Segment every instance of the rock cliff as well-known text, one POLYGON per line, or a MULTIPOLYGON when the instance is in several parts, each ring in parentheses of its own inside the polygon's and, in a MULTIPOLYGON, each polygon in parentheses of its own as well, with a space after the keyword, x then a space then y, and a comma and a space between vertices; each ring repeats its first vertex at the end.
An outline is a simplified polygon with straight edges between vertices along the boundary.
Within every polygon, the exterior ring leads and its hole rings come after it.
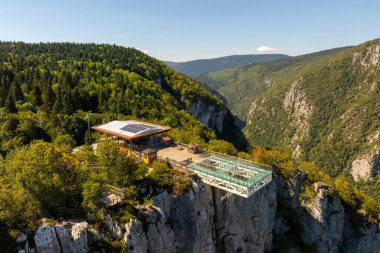
POLYGON ((377 171, 379 165, 380 159, 380 149, 379 149, 361 156, 360 156, 352 162, 351 169, 351 174, 356 181, 359 180, 365 180, 365 181, 371 178, 377 171))
MULTIPOLYGON (((290 252, 323 252, 376 253, 380 252, 380 229, 378 224, 354 225, 352 213, 345 209, 339 197, 329 192, 331 187, 320 182, 314 184, 315 197, 306 201, 300 198, 302 183, 307 174, 300 172, 290 180, 286 180, 275 174, 272 183, 268 185, 247 199, 205 185, 200 181, 194 180, 192 189, 180 197, 175 197, 166 190, 147 188, 146 191, 153 204, 149 206, 138 206, 140 212, 144 214, 145 219, 138 221, 132 218, 127 224, 116 224, 105 211, 103 221, 107 229, 118 240, 126 242, 128 251, 136 253, 151 252, 268 252, 280 249, 290 252)), ((52 226, 44 224, 37 229, 34 238, 37 252, 87 252, 90 248, 90 242, 95 240, 89 231, 85 222, 73 223, 65 223, 52 226)), ((18 241, 25 241, 23 237, 18 241)))
POLYGON ((192 103, 188 110, 191 115, 200 122, 213 129, 219 134, 222 134, 223 130, 224 122, 226 116, 228 112, 228 110, 224 107, 213 104, 209 104, 204 101, 200 99, 197 99, 196 101, 192 103))
POLYGON ((188 111, 195 119, 204 124, 215 131, 218 136, 234 144, 238 149, 242 150, 247 149, 248 143, 244 135, 241 130, 238 126, 236 122, 238 121, 226 107, 222 105, 213 103, 209 103, 201 99, 196 99, 198 100, 193 101, 188 109, 188 111))
POLYGON ((83 253, 88 252, 90 243, 93 238, 90 238, 88 228, 88 223, 85 221, 77 222, 69 221, 65 221, 61 223, 54 224, 45 220, 44 220, 41 226, 36 230, 35 235, 29 234, 29 241, 28 236, 22 233, 16 240, 19 252, 55 253, 57 252, 68 253, 83 253), (34 243, 29 244, 30 240, 34 243))

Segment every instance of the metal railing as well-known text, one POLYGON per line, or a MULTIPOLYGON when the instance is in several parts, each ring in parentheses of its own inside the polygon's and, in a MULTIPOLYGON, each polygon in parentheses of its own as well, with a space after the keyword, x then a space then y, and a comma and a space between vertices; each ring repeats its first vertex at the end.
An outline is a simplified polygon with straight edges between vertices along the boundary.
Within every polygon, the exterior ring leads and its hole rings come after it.
POLYGON ((124 189, 115 187, 111 185, 107 184, 104 184, 104 189, 110 193, 112 193, 119 196, 119 197, 124 198, 125 194, 124 196, 125 192, 124 189))

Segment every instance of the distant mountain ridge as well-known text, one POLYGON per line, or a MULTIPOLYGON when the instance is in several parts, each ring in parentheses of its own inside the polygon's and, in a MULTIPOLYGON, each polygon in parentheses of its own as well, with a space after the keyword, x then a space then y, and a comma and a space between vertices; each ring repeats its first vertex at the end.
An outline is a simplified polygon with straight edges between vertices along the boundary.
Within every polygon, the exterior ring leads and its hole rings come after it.
POLYGON ((246 121, 249 109, 253 100, 268 89, 271 85, 271 74, 282 69, 292 66, 296 67, 306 64, 311 61, 318 58, 336 53, 348 48, 346 47, 333 49, 282 59, 264 62, 251 64, 234 68, 230 68, 218 71, 203 73, 192 77, 196 80, 202 83, 225 101, 231 111, 243 121, 246 121))
POLYGON ((217 71, 229 68, 242 66, 251 64, 276 60, 290 58, 292 57, 284 54, 249 54, 247 55, 234 55, 209 59, 202 59, 191 61, 183 62, 179 62, 165 61, 164 63, 181 73, 191 76, 195 76, 204 73, 208 72, 217 71))

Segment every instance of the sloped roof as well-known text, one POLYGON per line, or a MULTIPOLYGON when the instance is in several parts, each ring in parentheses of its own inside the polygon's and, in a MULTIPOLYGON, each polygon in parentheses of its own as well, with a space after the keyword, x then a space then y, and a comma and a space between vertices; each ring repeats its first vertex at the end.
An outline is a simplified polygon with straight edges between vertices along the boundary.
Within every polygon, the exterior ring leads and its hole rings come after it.
POLYGON ((133 140, 141 138, 168 131, 171 129, 170 127, 153 124, 140 121, 132 120, 122 121, 117 120, 109 122, 103 125, 97 126, 92 127, 93 130, 118 137, 125 140, 133 140))

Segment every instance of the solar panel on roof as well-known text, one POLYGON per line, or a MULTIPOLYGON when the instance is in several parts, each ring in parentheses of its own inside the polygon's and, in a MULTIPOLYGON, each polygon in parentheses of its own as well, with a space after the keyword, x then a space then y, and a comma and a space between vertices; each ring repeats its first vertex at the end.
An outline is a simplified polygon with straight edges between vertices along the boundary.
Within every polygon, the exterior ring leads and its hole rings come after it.
POLYGON ((150 129, 152 130, 156 128, 154 128, 146 125, 138 124, 129 124, 125 126, 120 129, 126 131, 133 133, 137 133, 150 129))

